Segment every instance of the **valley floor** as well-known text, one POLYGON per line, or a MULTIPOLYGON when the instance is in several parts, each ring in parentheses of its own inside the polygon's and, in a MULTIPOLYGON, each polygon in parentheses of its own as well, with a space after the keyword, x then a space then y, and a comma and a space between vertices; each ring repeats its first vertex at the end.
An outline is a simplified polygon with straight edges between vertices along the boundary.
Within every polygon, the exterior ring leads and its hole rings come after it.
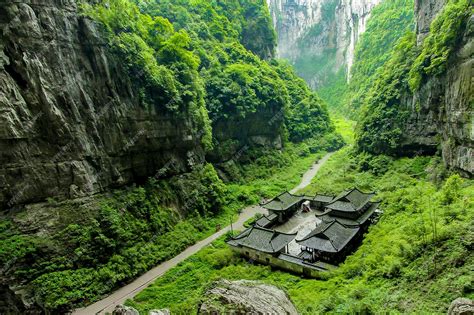
POLYGON ((446 172, 438 158, 424 157, 406 158, 395 160, 384 157, 367 160, 362 156, 355 157, 349 146, 335 154, 321 169, 313 180, 311 185, 299 192, 309 193, 332 193, 355 186, 367 191, 376 190, 383 203, 384 214, 379 223, 371 228, 360 248, 335 271, 322 274, 323 280, 306 279, 276 270, 268 266, 255 265, 237 256, 229 249, 221 238, 170 270, 127 304, 145 314, 152 309, 169 308, 173 314, 185 314, 194 313, 204 293, 213 281, 224 278, 231 280, 245 279, 262 281, 285 289, 301 314, 346 313, 394 313, 441 314, 446 312, 451 301, 459 297, 474 298, 474 285, 472 275, 474 268, 474 229, 474 182, 446 172))
MULTIPOLYGON (((196 253, 233 229, 240 230, 244 229, 244 223, 253 217, 257 214, 266 214, 267 210, 257 205, 246 208, 239 214, 237 221, 229 225, 205 239, 189 247, 178 255, 152 269, 135 280, 131 283, 121 288, 105 298, 87 307, 76 310, 72 313, 77 315, 100 314, 104 314, 111 313, 114 309, 116 305, 123 304, 127 299, 131 299, 142 291, 150 283, 161 276, 166 272, 196 253)), ((334 153, 328 153, 320 160, 313 164, 307 172, 303 174, 301 181, 291 192, 295 192, 308 186, 321 167, 330 157, 334 153)))

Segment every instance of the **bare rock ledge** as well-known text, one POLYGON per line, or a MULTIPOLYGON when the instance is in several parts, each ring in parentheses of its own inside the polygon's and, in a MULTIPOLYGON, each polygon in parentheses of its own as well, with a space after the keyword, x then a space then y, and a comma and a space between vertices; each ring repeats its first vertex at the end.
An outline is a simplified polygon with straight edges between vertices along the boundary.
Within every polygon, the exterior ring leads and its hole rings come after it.
POLYGON ((211 314, 215 315, 222 314, 283 314, 296 315, 298 312, 286 293, 282 290, 274 286, 254 281, 241 280, 235 281, 222 280, 214 283, 210 289, 206 292, 199 309, 198 314, 211 314))

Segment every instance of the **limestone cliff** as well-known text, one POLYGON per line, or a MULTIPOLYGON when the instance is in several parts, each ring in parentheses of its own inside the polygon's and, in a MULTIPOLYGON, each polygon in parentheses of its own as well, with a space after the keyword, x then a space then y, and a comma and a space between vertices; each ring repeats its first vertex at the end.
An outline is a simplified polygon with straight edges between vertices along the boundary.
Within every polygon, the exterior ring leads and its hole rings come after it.
POLYGON ((341 0, 267 0, 278 36, 278 42, 277 53, 279 57, 288 59, 294 64, 297 71, 314 89, 322 87, 335 75, 340 71, 347 77, 353 62, 355 46, 359 37, 365 30, 366 24, 373 7, 382 1, 380 0, 363 0, 359 1, 341 0))
POLYGON ((183 172, 188 166, 188 157, 193 156, 196 161, 202 160, 203 152, 194 122, 186 118, 186 110, 178 114, 173 114, 153 108, 145 108, 141 105, 135 83, 130 80, 120 63, 109 51, 93 23, 79 15, 76 1, 51 1, 11 2, 0 6, 0 24, 3 31, 0 40, 0 162, 0 208, 39 200, 49 197, 75 197, 98 192, 107 187, 139 181, 153 174, 173 157, 183 172))
MULTIPOLYGON (((410 111, 410 117, 406 125, 404 145, 412 151, 421 150, 435 151, 440 145, 443 158, 447 165, 469 176, 474 176, 474 111, 473 107, 474 97, 473 84, 474 70, 474 15, 468 20, 460 41, 448 63, 446 72, 439 76, 428 77, 416 92, 406 100, 410 111)), ((415 10, 417 25, 417 44, 421 45, 429 30, 429 25, 443 7, 445 0, 417 0, 415 10)))
MULTIPOLYGON (((124 64, 108 45, 97 24, 80 15, 77 2, 72 0, 12 1, 0 0, 0 7, 0 144, 0 209, 10 208, 14 206, 44 200, 49 197, 61 199, 79 197, 98 193, 110 188, 143 181, 157 173, 162 167, 173 161, 174 174, 188 171, 192 165, 204 161, 205 153, 200 141, 205 132, 193 114, 194 109, 182 106, 176 111, 167 110, 166 104, 153 104, 160 101, 145 102, 141 93, 143 83, 131 78, 124 64)), ((246 130, 244 143, 260 143, 269 134, 268 143, 280 143, 279 128, 270 127, 257 129, 246 125, 257 126, 254 121, 232 121, 235 130, 246 130)), ((272 51, 272 47, 265 47, 264 51, 272 51)))

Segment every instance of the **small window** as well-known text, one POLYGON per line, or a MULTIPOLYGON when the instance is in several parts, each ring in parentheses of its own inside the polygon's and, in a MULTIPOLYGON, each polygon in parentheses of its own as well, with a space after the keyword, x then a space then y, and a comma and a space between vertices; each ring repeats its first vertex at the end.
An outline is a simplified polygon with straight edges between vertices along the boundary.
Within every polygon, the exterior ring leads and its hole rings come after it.
POLYGON ((270 261, 270 259, 268 258, 266 258, 266 262, 269 263, 270 261))
POLYGON ((249 255, 249 252, 247 251, 244 253, 247 255, 249 255))

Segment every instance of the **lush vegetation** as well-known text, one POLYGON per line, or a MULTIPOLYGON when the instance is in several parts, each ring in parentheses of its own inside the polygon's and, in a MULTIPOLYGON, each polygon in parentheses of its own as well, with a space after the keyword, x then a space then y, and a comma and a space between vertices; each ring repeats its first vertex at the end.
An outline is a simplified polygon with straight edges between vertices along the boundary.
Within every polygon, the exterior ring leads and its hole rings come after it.
POLYGON ((22 283, 28 292, 34 292, 34 300, 47 312, 62 313, 74 307, 90 303, 215 231, 216 227, 227 224, 241 208, 296 185, 301 174, 325 151, 339 148, 343 143, 342 138, 335 133, 324 103, 293 71, 286 63, 272 59, 275 42, 275 35, 264 0, 234 0, 218 1, 196 0, 158 1, 104 0, 82 5, 82 14, 96 21, 102 32, 111 54, 110 59, 117 58, 128 73, 141 104, 145 110, 176 116, 190 123, 208 154, 229 148, 216 134, 231 134, 216 127, 221 123, 242 121, 241 129, 255 122, 246 118, 253 116, 270 117, 268 122, 261 117, 262 133, 280 136, 284 150, 280 151, 273 148, 246 146, 242 154, 236 153, 249 139, 229 139, 234 145, 228 162, 217 160, 219 175, 212 164, 198 166, 190 173, 171 178, 151 178, 146 184, 81 201, 57 202, 53 200, 46 204, 2 218, 0 229, 0 261, 5 267, 4 274, 22 283), (28 221, 32 216, 35 224, 28 221))
POLYGON ((114 289, 121 286, 159 263, 172 257, 197 241, 213 233, 220 226, 226 226, 242 208, 296 186, 304 172, 329 148, 333 148, 331 142, 317 141, 295 145, 289 143, 285 151, 252 149, 240 159, 221 166, 229 183, 225 184, 219 179, 213 165, 198 167, 190 173, 168 179, 150 179, 146 185, 115 192, 111 195, 92 199, 85 203, 73 201, 59 203, 52 200, 38 209, 2 218, 0 229, 0 260, 6 275, 20 279, 27 289, 35 293, 36 300, 43 308, 56 313, 68 311, 71 307, 89 304, 114 289), (29 221, 32 217, 35 222, 32 227, 29 221))
MULTIPOLYGON (((306 139, 313 139, 324 134, 328 134, 334 131, 334 128, 330 121, 328 112, 325 103, 320 99, 316 93, 312 92, 304 80, 296 76, 295 72, 287 63, 274 61, 272 63, 276 69, 279 75, 283 79, 292 104, 288 107, 285 120, 289 136, 289 140, 293 142, 300 142, 306 139), (319 103, 319 107, 314 105, 319 103)), ((337 138, 337 135, 333 134, 330 137, 337 138)))
MULTIPOLYGON (((317 93, 327 102, 329 110, 333 113, 339 115, 343 114, 344 108, 343 104, 347 103, 348 93, 348 83, 346 69, 340 69, 335 75, 327 77, 324 85, 317 89, 317 93)), ((349 113, 344 113, 345 116, 350 117, 349 113)))
MULTIPOLYGON (((365 102, 365 98, 378 75, 378 71, 390 58, 394 47, 399 39, 408 31, 412 31, 414 27, 414 15, 413 10, 414 4, 414 0, 396 0, 392 1, 383 1, 378 5, 374 7, 369 18, 365 32, 361 35, 357 43, 355 50, 354 62, 350 71, 350 82, 347 81, 347 74, 342 70, 334 75, 325 78, 325 84, 318 89, 318 92, 329 105, 331 110, 343 114, 347 117, 356 117, 360 109, 365 102)), ((329 55, 328 58, 334 58, 329 55)), ((329 61, 323 61, 327 64, 329 61)))
POLYGON ((356 141, 359 150, 379 154, 396 154, 399 152, 401 140, 403 137, 404 124, 408 114, 408 108, 402 104, 402 97, 408 93, 408 86, 407 75, 416 56, 416 49, 415 51, 416 39, 414 33, 408 33, 399 42, 394 51, 390 60, 378 71, 376 79, 373 86, 368 93, 365 104, 361 110, 360 118, 356 134, 356 141))
POLYGON ((368 21, 366 30, 361 36, 356 46, 354 63, 351 69, 351 78, 348 90, 348 94, 345 99, 346 103, 344 108, 349 109, 353 117, 365 102, 366 96, 373 85, 375 80, 379 77, 379 70, 391 57, 393 50, 400 38, 404 36, 406 32, 414 30, 414 0, 392 0, 390 1, 383 1, 372 10, 370 19, 368 21))
POLYGON ((152 179, 144 186, 116 192, 111 197, 105 197, 86 205, 80 205, 73 201, 59 204, 51 201, 44 208, 42 216, 35 217, 37 228, 43 229, 43 233, 37 233, 36 228, 27 227, 23 221, 32 213, 18 214, 7 220, 2 220, 0 258, 3 265, 10 266, 6 273, 19 278, 34 292, 38 303, 46 309, 57 312, 64 312, 74 304, 87 303, 138 275, 160 262, 169 258, 209 233, 220 221, 229 222, 224 216, 235 213, 236 209, 225 207, 227 189, 218 177, 211 164, 197 168, 193 172, 167 180, 158 180, 152 179), (60 213, 55 220, 50 221, 56 213, 60 213), (221 216, 215 217, 219 211, 221 216))
MULTIPOLYGON (((95 5, 83 5, 83 13, 101 25, 111 52, 122 61, 134 84, 143 107, 178 116, 190 121, 204 148, 218 157, 229 156, 229 160, 198 166, 190 173, 166 179, 151 178, 146 184, 81 201, 54 202, 17 213, 10 213, 0 221, 0 258, 3 276, 18 280, 46 312, 58 313, 90 303, 215 231, 216 227, 227 224, 241 208, 295 186, 303 172, 326 152, 354 142, 351 123, 339 118, 332 124, 325 104, 284 61, 272 60, 275 36, 264 0, 234 0, 218 1, 196 0, 168 0, 158 1, 104 0, 95 5), (244 152, 234 152, 247 143, 247 139, 227 139, 225 130, 217 129, 228 122, 243 121, 243 129, 256 117, 273 117, 262 124, 265 131, 281 136, 284 150, 246 146, 244 152)), ((401 101, 410 88, 417 89, 427 75, 441 74, 459 39, 457 35, 468 12, 468 0, 450 0, 444 10, 433 23, 431 32, 420 49, 416 49, 411 7, 412 0, 389 0, 377 7, 357 48, 351 86, 346 87, 344 72, 335 73, 323 94, 333 105, 349 99, 352 108, 360 108, 361 114, 355 137, 357 156, 348 148, 341 151, 324 167, 306 193, 335 193, 352 186, 379 192, 385 214, 377 225, 372 227, 360 249, 337 270, 323 275, 324 280, 310 280, 250 264, 233 254, 220 240, 172 270, 130 303, 142 311, 168 306, 176 314, 190 314, 210 282, 218 278, 263 280, 286 289, 301 313, 381 313, 388 309, 400 312, 444 312, 451 299, 460 296, 474 297, 474 287, 470 273, 473 267, 473 182, 447 173, 437 158, 394 159, 403 138, 403 125, 406 113, 401 101)), ((297 66, 310 70, 333 67, 325 56, 318 60, 303 58, 297 66)), ((330 17, 337 1, 331 1, 323 9, 325 16, 330 17)), ((308 36, 324 31, 315 27, 308 36)))
MULTIPOLYGON (((130 0, 103 1, 96 5, 84 5, 84 13, 103 25, 111 48, 125 61, 131 76, 136 78, 140 85, 139 89, 144 105, 163 107, 197 123, 196 129, 207 149, 211 148, 212 126, 220 136, 217 141, 229 140, 222 136, 221 126, 230 121, 241 121, 243 126, 252 123, 247 117, 257 113, 266 117, 281 116, 266 126, 267 132, 285 137, 287 129, 291 141, 300 141, 333 131, 325 105, 294 73, 292 69, 283 63, 269 60, 273 55, 276 38, 265 1, 245 1, 231 0, 215 2, 201 0, 193 1, 170 1, 140 2, 136 5, 130 0), (294 126, 305 117, 305 126, 294 126)), ((240 148, 249 140, 230 136, 230 140, 238 140, 240 148)))
POLYGON ((317 90, 320 95, 329 105, 330 109, 346 116, 355 117, 365 100, 366 95, 376 77, 377 70, 387 62, 397 41, 408 31, 414 29, 414 0, 386 0, 373 8, 365 31, 358 40, 355 51, 354 62, 350 70, 350 81, 346 80, 348 76, 346 69, 341 69, 335 73, 334 69, 338 68, 336 64, 336 51, 334 47, 328 47, 318 56, 314 56, 309 49, 315 38, 324 38, 332 30, 326 29, 331 24, 335 17, 335 11, 339 1, 325 1, 322 10, 322 20, 307 31, 299 42, 301 54, 295 62, 295 71, 313 85, 317 85, 317 90))
POLYGON ((449 58, 459 42, 462 36, 463 31, 466 27, 468 18, 473 14, 474 10, 472 6, 472 2, 468 0, 449 0, 440 14, 435 18, 430 27, 430 33, 424 41, 421 48, 421 52, 413 64, 409 74, 409 79, 410 87, 414 90, 418 89, 424 78, 429 75, 434 76, 441 74, 446 70, 446 65, 449 58))
POLYGON ((366 191, 377 190, 384 212, 380 221, 370 229, 361 247, 334 272, 323 274, 321 280, 306 279, 272 269, 267 266, 255 265, 237 256, 220 240, 196 254, 166 274, 128 303, 143 312, 156 308, 169 307, 174 314, 187 314, 195 312, 203 293, 212 281, 223 278, 258 280, 275 285, 287 291, 301 314, 346 313, 445 313, 451 301, 459 296, 474 297, 474 285, 471 274, 474 263, 472 247, 474 236, 472 225, 474 218, 474 182, 446 173, 438 158, 420 157, 411 159, 405 158, 397 160, 387 157, 354 156, 350 149, 344 149, 334 155, 322 169, 305 193, 335 193, 355 185, 366 191))
POLYGON ((198 72, 200 60, 191 50, 192 40, 188 33, 181 31, 175 31, 173 26, 167 19, 160 17, 153 17, 141 13, 137 6, 126 0, 118 0, 114 1, 104 1, 103 4, 92 6, 84 4, 84 12, 102 24, 111 48, 123 61, 132 79, 136 82, 142 104, 146 107, 153 107, 189 118, 196 123, 196 132, 203 130, 201 134, 203 144, 209 149, 211 145, 211 128, 204 101, 204 88, 198 72))
POLYGON ((356 97, 362 105, 356 135, 357 146, 360 151, 378 154, 400 155, 408 151, 403 146, 405 125, 410 109, 406 102, 411 96, 413 91, 419 88, 423 80, 429 75, 434 76, 442 74, 446 69, 446 63, 459 41, 467 22, 467 18, 472 14, 472 8, 469 1, 450 0, 443 8, 431 24, 430 32, 420 47, 416 45, 416 36, 411 31, 399 39, 398 43, 390 53, 390 59, 383 64, 375 73, 370 80, 365 80, 370 84, 365 87, 355 80, 354 85, 364 93, 364 97, 356 97))

